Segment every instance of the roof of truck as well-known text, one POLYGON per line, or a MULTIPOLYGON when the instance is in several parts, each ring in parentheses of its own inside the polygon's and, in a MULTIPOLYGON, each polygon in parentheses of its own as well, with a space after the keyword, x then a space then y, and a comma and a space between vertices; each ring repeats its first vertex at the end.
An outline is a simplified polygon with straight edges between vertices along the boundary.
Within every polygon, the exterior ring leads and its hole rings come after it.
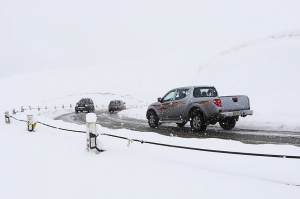
POLYGON ((215 86, 207 85, 198 85, 196 86, 188 86, 182 87, 178 87, 179 89, 183 88, 187 88, 200 87, 213 87, 215 86))

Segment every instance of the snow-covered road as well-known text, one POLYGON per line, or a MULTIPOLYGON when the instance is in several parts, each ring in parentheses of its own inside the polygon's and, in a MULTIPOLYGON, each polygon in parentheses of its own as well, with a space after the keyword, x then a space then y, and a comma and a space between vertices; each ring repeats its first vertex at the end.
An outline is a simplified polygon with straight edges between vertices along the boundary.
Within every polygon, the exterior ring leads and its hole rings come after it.
MULTIPOLYGON (((119 114, 114 113, 110 113, 106 110, 96 110, 97 119, 97 123, 104 127, 112 129, 127 129, 135 131, 146 132, 152 132, 168 136, 174 136, 188 138, 216 138, 230 140, 234 140, 249 144, 282 144, 300 146, 300 132, 272 131, 258 130, 235 128, 233 130, 227 131, 223 130, 217 125, 208 127, 208 130, 202 133, 196 133, 190 130, 188 123, 186 126, 187 127, 179 128, 175 125, 162 125, 155 129, 149 127, 146 120, 142 120, 124 117, 125 116, 120 117, 119 114)), ((85 124, 85 113, 81 113, 77 114, 73 113, 69 113, 60 116, 55 119, 61 121, 79 124, 85 124)))

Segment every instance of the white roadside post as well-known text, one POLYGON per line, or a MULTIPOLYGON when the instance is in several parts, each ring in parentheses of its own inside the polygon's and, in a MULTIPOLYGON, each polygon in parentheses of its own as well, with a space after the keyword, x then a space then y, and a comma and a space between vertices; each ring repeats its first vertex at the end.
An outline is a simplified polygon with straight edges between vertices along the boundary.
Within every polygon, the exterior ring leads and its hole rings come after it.
POLYGON ((93 151, 97 154, 103 151, 103 150, 98 148, 97 145, 97 138, 99 134, 97 133, 96 124, 97 117, 95 113, 88 113, 86 116, 86 141, 87 151, 93 151))
POLYGON ((27 115, 27 123, 28 131, 31 131, 29 132, 33 131, 34 127, 33 124, 34 126, 33 120, 33 116, 31 115, 27 115))
POLYGON ((5 113, 5 122, 8 124, 10 124, 10 120, 9 113, 7 110, 5 113))

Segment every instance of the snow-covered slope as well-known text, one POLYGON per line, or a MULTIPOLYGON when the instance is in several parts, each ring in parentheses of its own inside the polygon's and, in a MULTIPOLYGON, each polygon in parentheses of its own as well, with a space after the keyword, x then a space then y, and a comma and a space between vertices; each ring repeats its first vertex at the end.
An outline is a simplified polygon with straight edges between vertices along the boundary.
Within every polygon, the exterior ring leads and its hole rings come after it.
POLYGON ((289 33, 273 35, 266 38, 251 42, 245 44, 221 53, 209 61, 201 65, 198 72, 193 77, 191 84, 198 85, 205 84, 214 85, 218 90, 220 95, 229 95, 244 94, 249 96, 251 103, 251 107, 254 111, 254 116, 241 120, 241 122, 247 122, 247 120, 260 123, 265 122, 267 127, 268 123, 277 123, 278 128, 288 129, 290 124, 292 129, 299 131, 300 127, 299 123, 300 119, 300 114, 297 107, 297 100, 300 96, 299 88, 300 82, 299 76, 300 74, 300 32, 291 32, 289 33))

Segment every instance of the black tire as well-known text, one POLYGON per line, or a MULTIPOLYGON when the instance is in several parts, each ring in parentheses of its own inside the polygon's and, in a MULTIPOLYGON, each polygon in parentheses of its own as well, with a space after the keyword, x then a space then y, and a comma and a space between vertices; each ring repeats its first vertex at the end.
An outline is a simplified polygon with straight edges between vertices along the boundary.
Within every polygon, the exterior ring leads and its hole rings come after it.
POLYGON ((151 128, 157 128, 159 124, 159 121, 157 116, 155 112, 153 111, 149 111, 148 116, 148 123, 151 128))
POLYGON ((78 114, 78 110, 75 110, 75 114, 78 114))
POLYGON ((225 118, 227 119, 220 120, 219 123, 221 127, 225 130, 230 130, 235 127, 236 123, 236 119, 234 118, 225 118))
POLYGON ((186 122, 181 122, 183 123, 176 123, 179 128, 181 128, 185 126, 186 122))
POLYGON ((190 122, 191 128, 194 131, 198 132, 205 131, 207 129, 207 125, 205 124, 204 119, 202 113, 198 112, 196 112, 192 117, 190 122))

